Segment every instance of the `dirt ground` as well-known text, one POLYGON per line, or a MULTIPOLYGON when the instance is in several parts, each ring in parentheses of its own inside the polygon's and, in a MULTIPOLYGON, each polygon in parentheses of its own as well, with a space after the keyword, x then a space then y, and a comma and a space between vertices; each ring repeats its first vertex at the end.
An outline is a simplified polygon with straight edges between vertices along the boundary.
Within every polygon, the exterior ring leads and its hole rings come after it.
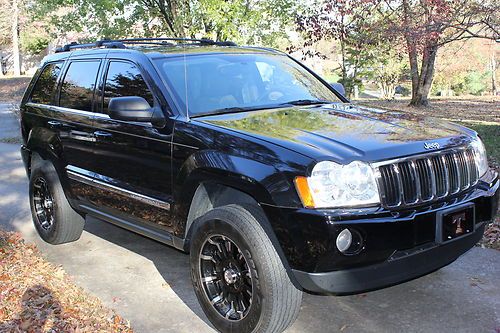
POLYGON ((105 307, 99 299, 88 294, 74 283, 61 267, 48 262, 43 257, 34 244, 25 243, 18 233, 8 233, 0 230, 0 332, 87 332, 110 332, 133 333, 129 323, 113 311, 105 307))
POLYGON ((15 102, 19 103, 32 77, 26 76, 22 76, 20 77, 0 77, 0 102, 5 102, 10 103, 15 102))
POLYGON ((466 120, 470 121, 493 122, 500 124, 500 96, 471 96, 469 97, 463 97, 431 98, 430 106, 426 108, 415 108, 408 106, 410 99, 380 100, 371 99, 361 100, 357 100, 356 102, 364 105, 391 110, 395 109, 409 112, 422 114, 457 121, 462 121, 466 120))

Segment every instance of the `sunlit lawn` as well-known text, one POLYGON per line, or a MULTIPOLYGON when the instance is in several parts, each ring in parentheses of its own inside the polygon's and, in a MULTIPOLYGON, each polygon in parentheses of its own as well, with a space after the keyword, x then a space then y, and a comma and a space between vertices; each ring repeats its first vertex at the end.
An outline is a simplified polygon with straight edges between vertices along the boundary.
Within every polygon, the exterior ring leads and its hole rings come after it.
POLYGON ((482 124, 467 122, 462 122, 463 125, 468 127, 476 131, 481 137, 486 147, 488 154, 489 159, 492 160, 497 168, 500 167, 500 124, 482 124))

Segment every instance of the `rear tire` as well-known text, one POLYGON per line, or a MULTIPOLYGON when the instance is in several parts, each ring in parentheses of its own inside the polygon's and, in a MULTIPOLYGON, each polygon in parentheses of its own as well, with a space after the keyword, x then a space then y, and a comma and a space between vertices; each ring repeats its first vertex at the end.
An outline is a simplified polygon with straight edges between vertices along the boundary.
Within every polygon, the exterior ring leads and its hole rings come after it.
POLYGON ((259 221, 264 222, 266 218, 260 210, 236 205, 228 205, 211 210, 196 221, 194 234, 191 240, 190 249, 191 275, 195 291, 201 306, 208 318, 220 332, 281 332, 288 328, 296 319, 300 310, 302 294, 292 283, 279 256, 259 221), (250 300, 245 295, 251 294, 250 300))
POLYGON ((32 162, 32 169, 30 177, 29 188, 30 203, 32 216, 35 227, 41 238, 46 242, 52 244, 60 244, 75 241, 80 238, 85 222, 83 217, 73 210, 66 197, 62 187, 56 170, 52 164, 44 160, 37 159, 32 162))

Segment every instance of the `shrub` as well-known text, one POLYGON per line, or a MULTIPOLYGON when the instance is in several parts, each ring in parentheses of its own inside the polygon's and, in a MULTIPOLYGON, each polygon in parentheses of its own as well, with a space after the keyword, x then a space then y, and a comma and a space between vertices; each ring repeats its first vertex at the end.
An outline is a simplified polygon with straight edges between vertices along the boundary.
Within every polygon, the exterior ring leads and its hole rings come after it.
POLYGON ((39 36, 33 35, 29 33, 21 34, 21 46, 23 51, 29 54, 33 55, 37 55, 41 53, 46 50, 49 44, 49 39, 44 36, 39 36))
POLYGON ((487 81, 488 77, 488 72, 469 72, 466 76, 464 80, 464 88, 465 92, 474 95, 480 95, 488 89, 488 85, 487 81))

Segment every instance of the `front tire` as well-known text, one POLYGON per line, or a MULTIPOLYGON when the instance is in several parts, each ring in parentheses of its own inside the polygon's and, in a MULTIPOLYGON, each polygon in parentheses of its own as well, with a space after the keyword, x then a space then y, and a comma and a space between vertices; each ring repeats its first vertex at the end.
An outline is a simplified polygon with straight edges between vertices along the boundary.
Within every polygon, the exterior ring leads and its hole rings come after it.
POLYGON ((29 189, 30 203, 32 216, 35 227, 40 237, 46 242, 52 244, 60 244, 75 241, 80 238, 85 222, 83 217, 73 210, 66 197, 61 184, 56 170, 52 164, 46 161, 37 158, 32 165, 32 171, 30 176, 29 189))
POLYGON ((265 222, 265 217, 260 210, 236 205, 228 205, 211 210, 196 221, 194 234, 190 246, 191 275, 195 291, 202 308, 210 321, 220 332, 282 332, 292 324, 298 315, 303 293, 294 287, 276 250, 259 222, 265 222))

